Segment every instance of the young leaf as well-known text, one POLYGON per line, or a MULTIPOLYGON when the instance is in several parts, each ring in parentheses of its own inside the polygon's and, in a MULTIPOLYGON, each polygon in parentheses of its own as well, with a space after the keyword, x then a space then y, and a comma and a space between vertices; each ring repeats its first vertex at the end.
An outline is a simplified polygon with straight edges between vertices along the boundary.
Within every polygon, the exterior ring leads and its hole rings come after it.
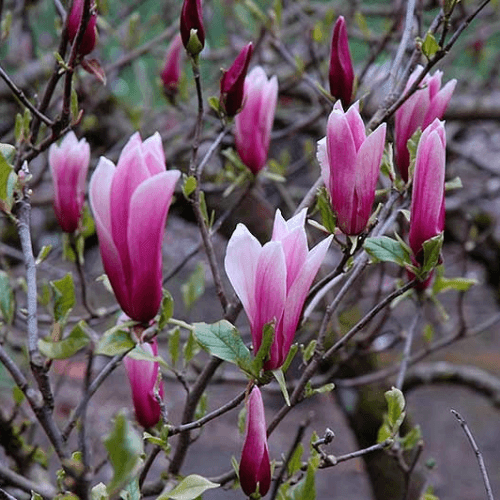
POLYGON ((423 243, 424 257, 424 263, 420 271, 426 276, 431 270, 435 268, 439 261, 443 244, 444 237, 442 232, 440 234, 428 240, 423 243))
POLYGON ((391 390, 387 391, 384 395, 388 405, 388 425, 392 428, 393 432, 397 432, 405 416, 404 410, 405 406, 405 399, 402 392, 394 386, 391 390))
POLYGON ((407 254, 398 241, 385 236, 379 237, 371 237, 366 239, 364 243, 364 247, 367 253, 378 261, 387 262, 393 262, 403 267, 407 264, 411 264, 407 254))
POLYGON ((323 227, 325 227, 331 234, 335 234, 336 224, 336 217, 332 209, 329 197, 328 191, 324 187, 318 190, 317 201, 316 206, 320 213, 323 227))
POLYGON ((180 329, 181 328, 177 327, 169 332, 169 337, 168 346, 171 359, 173 365, 176 365, 179 358, 180 350, 180 329))
POLYGON ((133 427, 123 414, 119 413, 115 418, 113 429, 104 442, 106 449, 107 449, 110 462, 113 468, 113 478, 107 489, 110 494, 116 491, 125 483, 129 481, 139 464, 139 458, 143 450, 142 444, 142 440, 133 427))
POLYGON ((288 391, 286 385, 286 383, 283 372, 281 368, 276 369, 272 371, 272 372, 278 383, 283 394, 287 406, 290 406, 290 401, 288 391))
POLYGON ((202 476, 195 474, 193 474, 183 479, 175 488, 168 492, 162 493, 156 500, 166 500, 170 499, 179 500, 193 500, 200 496, 208 489, 218 488, 220 485, 212 482, 202 476))
POLYGON ((54 318, 56 322, 65 323, 69 314, 75 303, 75 295, 73 279, 72 275, 68 273, 65 277, 59 280, 51 281, 50 284, 53 294, 54 300, 54 318))
POLYGON ((198 353, 200 349, 197 343, 192 331, 189 331, 188 338, 186 342, 183 347, 184 364, 186 364, 190 362, 194 356, 198 353))
POLYGON ((99 341, 96 349, 95 354, 110 356, 114 356, 118 354, 121 354, 135 347, 136 343, 132 338, 128 329, 129 325, 133 324, 132 322, 128 322, 121 325, 118 325, 106 331, 99 341))
POLYGON ((52 245, 47 245, 43 246, 38 255, 36 259, 35 264, 38 265, 46 259, 50 252, 52 248, 52 245))
POLYGON ((90 342, 88 335, 85 330, 85 322, 82 320, 74 327, 66 338, 55 342, 43 339, 39 339, 38 344, 41 353, 48 358, 53 359, 66 359, 71 357, 90 342))
POLYGON ((200 261, 197 265, 195 270, 188 279, 186 283, 181 286, 181 290, 185 307, 189 310, 196 301, 202 296, 205 291, 205 270, 203 265, 200 261))
POLYGON ((5 271, 0 270, 0 312, 2 317, 7 324, 11 324, 13 320, 14 316, 15 309, 14 298, 14 294, 11 286, 9 277, 5 271))
POLYGON ((173 316, 174 308, 174 301, 172 296, 168 290, 163 289, 163 298, 161 303, 159 319, 158 320, 158 329, 159 331, 163 330, 166 326, 169 319, 173 316))
POLYGON ((302 460, 301 460, 304 448, 302 444, 303 443, 299 443, 293 452, 289 462, 287 471, 290 476, 296 472, 301 469, 302 464, 302 460))
POLYGON ((225 320, 222 320, 214 324, 198 323, 193 324, 194 334, 201 347, 209 353, 222 359, 236 364, 244 369, 249 367, 252 361, 250 352, 243 342, 237 329, 232 324, 225 320))
POLYGON ((185 197, 187 198, 193 193, 196 188, 197 184, 196 178, 193 176, 188 176, 190 177, 186 177, 182 186, 182 190, 185 197))
POLYGON ((422 51, 425 56, 429 59, 433 57, 440 48, 440 47, 433 34, 429 31, 426 36, 422 44, 422 51))
POLYGON ((255 373, 260 373, 264 363, 269 356, 269 353, 274 339, 275 333, 275 323, 276 322, 272 321, 264 325, 262 337, 262 341, 258 351, 252 363, 252 371, 255 373))
POLYGON ((402 446, 406 450, 412 450, 418 443, 418 442, 422 440, 422 433, 420 428, 418 425, 413 428, 405 435, 401 441, 402 446))
POLYGON ((109 500, 109 496, 107 492, 106 486, 101 482, 94 486, 91 491, 91 500, 109 500))
POLYGON ((291 500, 316 500, 315 475, 315 468, 312 460, 309 460, 306 475, 304 479, 302 479, 292 491, 290 497, 291 500))

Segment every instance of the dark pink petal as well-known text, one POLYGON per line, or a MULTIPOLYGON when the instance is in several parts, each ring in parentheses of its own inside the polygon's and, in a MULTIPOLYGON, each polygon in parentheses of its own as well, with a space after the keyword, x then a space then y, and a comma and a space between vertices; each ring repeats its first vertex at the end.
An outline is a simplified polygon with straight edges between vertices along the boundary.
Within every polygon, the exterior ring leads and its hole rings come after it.
MULTIPOLYGON (((153 427, 159 421, 161 413, 160 406, 154 395, 154 389, 157 382, 160 370, 158 362, 146 360, 139 360, 128 356, 124 358, 124 362, 131 388, 134 407, 137 421, 145 428, 153 427)), ((158 350, 157 341, 155 337, 151 343, 141 343, 142 349, 152 356, 158 356, 158 350)), ((159 389, 159 396, 163 398, 163 384, 161 383, 159 389)))
POLYGON ((168 95, 174 95, 177 93, 181 72, 181 58, 182 40, 180 34, 177 34, 171 42, 167 51, 164 67, 160 75, 163 84, 164 90, 168 95))
POLYGON ((180 176, 180 172, 173 170, 156 175, 146 180, 137 187, 130 201, 130 208, 127 232, 127 243, 130 255, 131 273, 129 277, 131 290, 132 313, 126 313, 134 320, 144 322, 151 320, 156 314, 162 298, 162 245, 166 218, 176 183, 180 176))
POLYGON ((198 38, 203 48, 205 39, 205 32, 203 22, 203 16, 201 0, 184 0, 181 12, 180 21, 180 33, 184 47, 187 48, 191 32, 191 30, 196 30, 198 38))
POLYGON ((247 403, 247 419, 246 434, 240 462, 239 471, 240 483, 245 494, 249 496, 255 492, 258 484, 259 492, 263 497, 268 492, 271 480, 271 473, 267 441, 264 408, 261 394, 259 389, 255 386, 249 396, 247 403))
POLYGON ((330 93, 335 97, 341 100, 342 104, 347 107, 351 102, 353 94, 354 78, 353 66, 349 49, 347 32, 344 17, 340 15, 335 24, 332 38, 331 49, 331 54, 329 70, 330 93))

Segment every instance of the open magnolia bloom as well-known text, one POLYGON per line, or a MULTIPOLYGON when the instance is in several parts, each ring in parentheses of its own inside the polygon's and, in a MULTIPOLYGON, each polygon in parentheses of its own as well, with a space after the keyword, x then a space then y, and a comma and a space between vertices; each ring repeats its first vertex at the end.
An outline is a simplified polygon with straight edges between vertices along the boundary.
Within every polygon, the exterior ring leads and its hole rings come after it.
POLYGON ((276 213, 271 241, 262 246, 243 224, 238 224, 228 243, 225 261, 226 273, 242 303, 250 323, 254 352, 257 352, 262 342, 263 328, 268 323, 275 321, 275 335, 268 358, 263 368, 270 371, 278 368, 285 362, 293 340, 307 294, 328 249, 332 236, 328 237, 309 251, 304 224, 307 210, 305 209, 286 222, 278 209, 276 213))
POLYGON ((140 136, 137 132, 132 136, 123 149, 116 166, 105 157, 101 157, 90 183, 90 201, 94 214, 103 265, 117 299, 124 312, 135 321, 148 322, 156 315, 162 298, 162 247, 165 223, 175 186, 180 174, 178 170, 166 171, 164 154, 160 135, 156 133, 143 142, 140 136))

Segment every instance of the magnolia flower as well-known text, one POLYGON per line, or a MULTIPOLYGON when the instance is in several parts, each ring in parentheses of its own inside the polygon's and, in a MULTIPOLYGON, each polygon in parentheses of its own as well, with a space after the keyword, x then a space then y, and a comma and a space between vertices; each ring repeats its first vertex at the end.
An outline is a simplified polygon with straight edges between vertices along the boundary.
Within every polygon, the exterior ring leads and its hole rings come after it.
MULTIPOLYGON (((407 143, 419 127, 423 130, 437 118, 442 119, 453 93, 456 83, 456 79, 450 80, 441 90, 442 71, 436 71, 433 76, 426 75, 420 84, 420 88, 399 107, 395 114, 395 160, 403 181, 408 182, 408 171, 410 159, 407 143)), ((405 92, 411 87, 424 68, 419 65, 413 72, 406 85, 405 92)))
POLYGON ((49 163, 54 184, 54 209, 59 224, 64 232, 73 233, 77 228, 84 204, 85 182, 90 160, 90 147, 85 139, 78 140, 71 130, 64 138, 59 146, 53 144, 49 150, 49 163))
POLYGON ((365 229, 371 214, 385 141, 386 123, 382 124, 367 137, 365 127, 359 112, 359 102, 354 103, 345 113, 341 104, 338 100, 328 119, 326 137, 319 141, 317 155, 325 185, 330 194, 333 209, 337 216, 337 223, 342 232, 348 235, 355 235, 360 233, 365 229))
POLYGON ((124 147, 116 166, 105 157, 101 157, 90 183, 90 202, 94 213, 103 264, 118 301, 124 312, 135 321, 148 322, 156 315, 162 296, 162 246, 165 222, 175 186, 180 174, 178 170, 166 171, 164 154, 160 135, 156 133, 145 141, 137 133, 132 136, 124 147))
MULTIPOLYGON (((159 363, 155 361, 141 360, 126 356, 124 362, 131 388, 133 402, 136 418, 140 425, 146 428, 153 427, 160 420, 161 412, 160 405, 155 395, 155 387, 157 387, 158 397, 162 400, 164 395, 163 384, 159 378, 160 370, 159 363)), ((158 347, 156 338, 149 342, 140 343, 142 349, 152 356, 158 356, 158 347)))
POLYGON ((300 317, 305 299, 316 274, 325 256, 332 237, 327 238, 309 251, 304 224, 307 212, 306 208, 286 222, 278 209, 276 213, 271 241, 262 246, 243 224, 238 224, 228 243, 225 261, 226 272, 231 283, 242 303, 250 323, 254 352, 257 352, 262 342, 263 327, 270 322, 275 320, 275 334, 268 358, 263 369, 272 370, 279 368, 285 361, 291 346, 300 317))
POLYGON ((205 38, 205 32, 203 22, 203 15, 201 3, 201 0, 184 0, 182 7, 180 19, 180 31, 183 44, 187 52, 192 56, 197 56, 204 46, 205 38), (196 34, 195 38, 190 37, 192 34, 196 34))
MULTIPOLYGON (((78 54, 82 57, 90 53, 95 47, 97 39, 97 28, 96 30, 97 15, 95 11, 95 4, 93 0, 91 3, 91 15, 86 28, 82 39, 78 49, 78 54)), ((70 43, 72 44, 78 33, 78 29, 82 19, 84 4, 84 0, 73 0, 72 7, 67 19, 67 32, 70 43)))
POLYGON ((256 492, 258 487, 259 494, 263 496, 267 493, 270 487, 271 479, 271 471, 267 441, 264 408, 261 393, 258 387, 254 386, 247 400, 247 413, 246 434, 239 467, 239 477, 241 486, 245 494, 249 496, 256 492))
POLYGON ((167 51, 164 67, 160 75, 166 96, 172 100, 175 96, 177 94, 181 71, 181 55, 182 41, 179 33, 171 42, 167 51))
POLYGON ((257 174, 264 166, 267 160, 271 131, 274 119, 278 93, 278 82, 275 75, 269 81, 263 69, 259 66, 253 69, 245 79, 243 109, 235 118, 235 136, 236 148, 244 164, 251 170, 253 174, 257 174))
POLYGON ((409 239, 409 243, 416 260, 415 264, 420 265, 423 260, 423 242, 438 235, 444 230, 445 220, 445 172, 446 138, 443 122, 436 118, 423 132, 417 148, 415 169, 413 181, 411 209, 409 239))
POLYGON ((253 51, 253 44, 250 42, 244 47, 236 58, 229 70, 223 72, 220 84, 220 100, 221 106, 226 116, 233 117, 240 111, 243 102, 244 88, 244 84, 249 64, 253 51))
POLYGON ((335 24, 332 38, 329 74, 330 93, 336 98, 341 100, 342 105, 346 107, 350 105, 353 96, 354 78, 354 74, 351 56, 349 49, 347 33, 344 17, 340 16, 335 24))

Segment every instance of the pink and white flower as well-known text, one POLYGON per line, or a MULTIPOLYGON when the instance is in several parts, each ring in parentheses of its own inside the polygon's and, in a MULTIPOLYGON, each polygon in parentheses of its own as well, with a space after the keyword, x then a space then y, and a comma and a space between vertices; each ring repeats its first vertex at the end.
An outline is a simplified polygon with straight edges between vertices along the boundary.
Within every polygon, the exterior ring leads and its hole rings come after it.
POLYGON ((123 149, 116 166, 105 157, 101 157, 90 183, 90 202, 94 213, 103 264, 118 301, 124 312, 135 321, 148 322, 156 315, 162 298, 162 245, 166 218, 176 183, 180 176, 180 172, 176 170, 166 171, 164 154, 160 135, 156 133, 143 142, 140 136, 137 132, 129 140, 123 149))
POLYGON ((228 243, 225 261, 225 269, 231 283, 242 303, 250 323, 254 352, 257 352, 262 342, 263 327, 270 322, 275 320, 275 336, 268 358, 263 368, 270 371, 278 368, 285 362, 293 340, 308 291, 325 256, 332 237, 327 238, 309 251, 304 224, 307 210, 305 209, 286 222, 278 209, 276 213, 271 241, 262 246, 243 224, 238 224, 228 243))

